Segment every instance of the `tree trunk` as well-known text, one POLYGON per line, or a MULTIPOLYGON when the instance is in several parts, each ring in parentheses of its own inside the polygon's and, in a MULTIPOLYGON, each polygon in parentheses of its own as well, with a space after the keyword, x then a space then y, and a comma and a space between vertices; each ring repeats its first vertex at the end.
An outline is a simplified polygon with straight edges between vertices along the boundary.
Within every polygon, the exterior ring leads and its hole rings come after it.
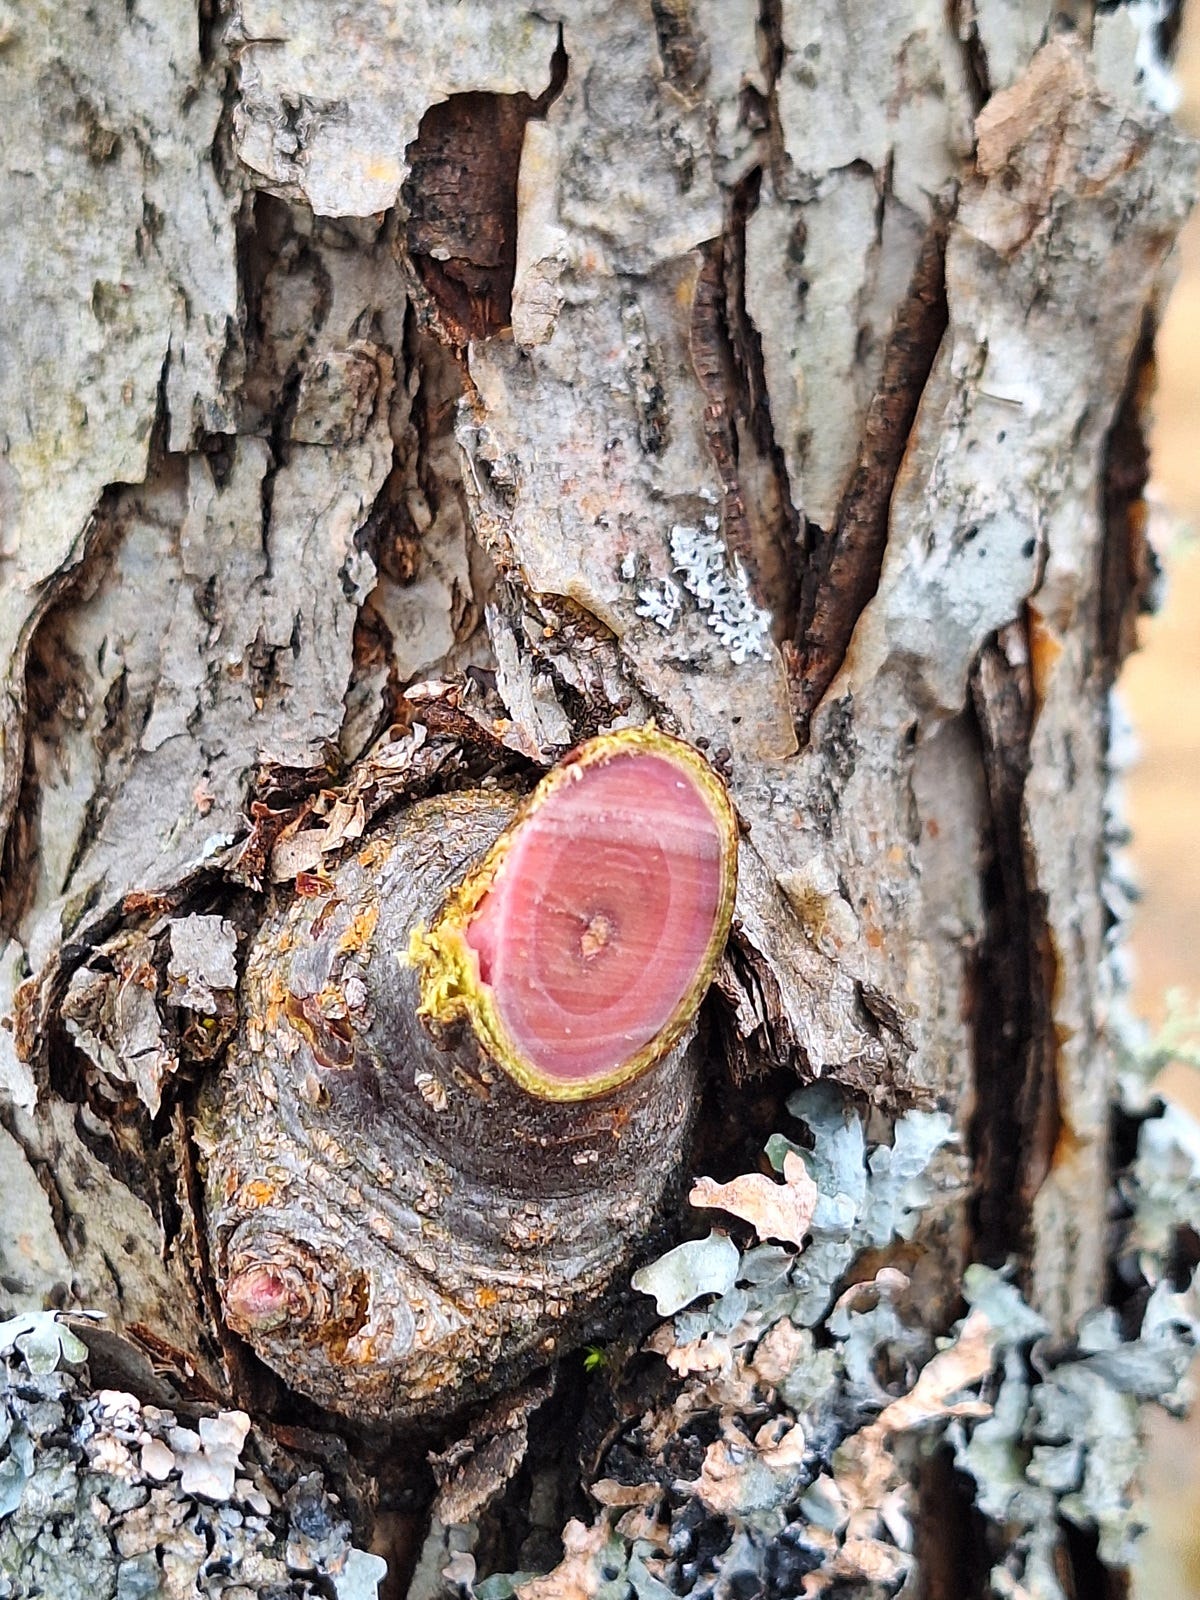
MULTIPOLYGON (((1144 539, 1145 407, 1170 248, 1190 199, 1196 153, 1162 115, 1176 24, 1151 8, 1034 2, 868 7, 741 0, 582 0, 542 9, 420 0, 14 8, 0 17, 6 272, 3 281, 0 1595, 1067 1595, 1119 1593, 1136 1519, 1137 1402, 1174 1401, 1194 1328, 1190 1249, 1200 1231, 1187 1131, 1143 1094, 1122 1037, 1113 688, 1154 557, 1144 539), (370 944, 380 908, 374 865, 424 817, 462 837, 460 790, 510 790, 487 837, 581 739, 653 721, 707 754, 741 820, 733 933, 692 1042, 678 1043, 701 1097, 686 1155, 688 1112, 650 1139, 649 1093, 597 1104, 641 1135, 635 1210, 596 1186, 570 1189, 575 1216, 612 1235, 607 1289, 555 1283, 555 1256, 540 1257, 543 1339, 462 1367, 430 1399, 310 1375, 308 1344, 292 1361, 242 1336, 284 1278, 245 1277, 233 1317, 225 1212, 245 1220, 274 1184, 301 1184, 344 1265, 324 1285, 328 1341, 356 1270, 363 1290, 354 1327, 333 1350, 371 1373, 375 1252, 390 1243, 389 1185, 288 1100, 299 1040, 332 1073, 330 1017, 271 1012, 266 933, 352 880, 369 925, 338 926, 342 952, 370 944), (88 1364, 46 1308, 101 1314, 78 1322, 88 1364), (562 1290, 566 1318, 553 1337, 546 1308, 562 1290)), ((529 1218, 552 1232, 565 1111, 526 1182, 529 1218)), ((485 1117, 437 1169, 450 1186, 490 1137, 485 1117)), ((386 1094, 352 1133, 384 1151, 386 1094)))

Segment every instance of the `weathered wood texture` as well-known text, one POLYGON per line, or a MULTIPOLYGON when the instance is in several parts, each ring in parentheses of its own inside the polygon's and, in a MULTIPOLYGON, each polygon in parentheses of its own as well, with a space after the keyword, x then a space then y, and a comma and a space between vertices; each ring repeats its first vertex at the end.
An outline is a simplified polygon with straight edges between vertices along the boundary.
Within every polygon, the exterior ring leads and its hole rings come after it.
MULTIPOLYGON (((523 782, 580 737, 652 715, 705 750, 726 775, 744 825, 736 930, 710 1021, 749 1125, 782 1125, 779 1083, 828 1079, 874 1112, 873 1140, 908 1106, 950 1112, 955 1137, 932 1159, 936 1196, 901 1255, 924 1361, 958 1314, 966 1265, 1007 1263, 1058 1345, 1107 1297, 1114 1082, 1108 816, 1112 685, 1143 590, 1141 420, 1165 267, 1191 195, 1196 155, 1159 110, 1161 32, 1149 9, 1004 0, 874 7, 772 0, 572 0, 531 10, 473 0, 128 4, 0 6, 0 641, 3 839, 0 1286, 15 1311, 59 1303, 101 1310, 195 1400, 247 1404, 288 1427, 287 1401, 215 1319, 191 1114, 237 1023, 237 967, 272 898, 360 836, 384 806, 498 773, 523 782)), ((921 1504, 911 1593, 962 1594, 987 1583, 921 1504)), ((399 1512, 362 1501, 378 1547, 404 1570, 402 1525, 421 1528, 419 1472, 399 1512)), ((596 1565, 582 1544, 555 1594, 585 1592, 596 1565)), ((1062 1569, 1093 1559, 1049 1529, 1062 1569)))

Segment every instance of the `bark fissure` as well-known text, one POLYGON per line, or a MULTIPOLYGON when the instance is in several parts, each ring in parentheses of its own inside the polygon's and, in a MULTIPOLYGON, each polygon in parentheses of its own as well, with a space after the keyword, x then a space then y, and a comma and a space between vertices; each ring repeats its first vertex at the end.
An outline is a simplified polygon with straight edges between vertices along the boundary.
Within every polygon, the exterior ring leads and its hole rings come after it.
POLYGON ((766 81, 766 96, 762 109, 770 155, 770 171, 775 178, 781 178, 786 170, 786 149, 779 111, 778 89, 786 55, 783 33, 783 0, 759 0, 756 23, 758 50, 766 81))
POLYGON ((721 240, 706 247, 696 285, 690 332, 691 357, 706 400, 704 417, 706 440, 721 483, 724 537, 731 554, 742 561, 750 576, 756 598, 771 614, 773 635, 780 643, 794 632, 802 548, 799 518, 793 505, 786 467, 772 430, 759 336, 746 311, 744 286, 746 221, 756 204, 762 173, 756 168, 733 192, 729 229, 721 240))
POLYGON ((405 249, 431 305, 434 324, 451 344, 462 347, 472 340, 490 338, 510 328, 517 253, 517 179, 526 125, 532 119, 542 119, 563 90, 569 68, 560 26, 558 46, 551 60, 547 88, 536 98, 524 93, 509 95, 476 92, 454 95, 429 107, 422 119, 417 138, 405 154, 411 170, 403 191, 405 249))
POLYGON ((709 57, 707 41, 695 24, 686 0, 650 0, 664 74, 669 82, 683 95, 693 97, 703 86, 709 74, 709 57))
POLYGON ((909 288, 889 335, 879 384, 866 414, 862 437, 854 467, 839 504, 835 526, 828 533, 810 524, 810 553, 804 569, 791 663, 791 689, 799 737, 806 743, 812 715, 842 665, 858 618, 878 587, 888 535, 892 493, 925 388, 947 323, 944 259, 948 218, 938 218, 928 230, 909 288))
POLYGON ((976 111, 980 110, 992 95, 987 57, 980 33, 975 0, 950 0, 949 11, 950 24, 961 46, 966 73, 976 111))
POLYGON ((944 1446, 931 1452, 920 1464, 916 1488, 924 1511, 917 1521, 918 1552, 927 1600, 989 1600, 991 1591, 988 1579, 992 1563, 987 1546, 987 1527, 974 1508, 971 1482, 955 1468, 952 1453, 944 1446))
POLYGON ((998 1266, 1014 1255, 1025 1261, 1029 1253, 1032 1202, 1053 1160, 1060 1131, 1056 1042, 1052 1012, 1056 964, 1043 899, 1034 878, 1024 812, 1024 786, 1030 770, 1030 743, 1035 712, 1027 635, 1023 624, 1013 624, 984 647, 972 673, 970 687, 988 799, 984 880, 985 933, 973 959, 971 980, 975 1107, 971 1125, 975 1169, 975 1250, 978 1259, 998 1266))
POLYGON ((1148 510, 1144 493, 1150 474, 1150 455, 1146 432, 1146 412, 1155 377, 1153 348, 1156 322, 1149 309, 1130 366, 1125 388, 1105 440, 1102 467, 1104 533, 1099 584, 1099 657, 1109 682, 1114 681, 1123 660, 1136 645, 1137 616, 1153 608, 1153 593, 1159 567, 1147 533, 1148 510))
POLYGON ((785 459, 774 432, 760 335, 749 314, 746 299, 746 232, 748 219, 760 201, 763 173, 757 167, 736 187, 733 197, 725 267, 728 323, 739 380, 739 404, 735 413, 740 432, 746 436, 742 449, 753 452, 759 501, 757 519, 765 525, 757 541, 767 549, 758 559, 774 620, 773 633, 777 640, 789 639, 794 633, 800 578, 806 556, 804 521, 796 509, 785 459))
POLYGON ((260 192, 244 205, 238 231, 238 277, 244 304, 245 375, 243 380, 244 410, 238 431, 273 431, 278 425, 284 389, 299 379, 305 360, 323 334, 330 310, 332 289, 329 275, 312 241, 313 225, 306 208, 260 192))
MULTIPOLYGON (((41 611, 34 616, 25 656, 22 685, 27 733, 20 745, 21 761, 10 763, 20 774, 20 785, 14 787, 12 811, 4 829, 0 874, 0 936, 13 937, 37 899, 37 865, 43 844, 39 805, 42 787, 33 743, 40 736, 52 750, 56 742, 54 730, 68 720, 79 721, 88 713, 87 667, 75 652, 64 648, 59 625, 79 598, 95 586, 115 536, 114 518, 121 486, 112 486, 105 491, 89 523, 88 540, 79 560, 52 588, 41 611)), ((99 757, 123 752, 132 728, 118 725, 127 702, 125 680, 120 674, 105 694, 104 717, 96 740, 99 757)), ((88 799, 87 814, 66 870, 64 888, 68 885, 88 839, 93 838, 108 798, 100 787, 88 799)), ((77 908, 77 915, 89 909, 87 902, 77 908)))

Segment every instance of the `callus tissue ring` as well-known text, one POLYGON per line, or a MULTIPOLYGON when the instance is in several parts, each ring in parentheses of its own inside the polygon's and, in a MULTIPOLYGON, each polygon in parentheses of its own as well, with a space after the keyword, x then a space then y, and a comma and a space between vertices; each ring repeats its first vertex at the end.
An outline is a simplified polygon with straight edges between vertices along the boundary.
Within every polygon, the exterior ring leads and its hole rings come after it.
POLYGON ((249 955, 241 995, 242 1027, 197 1117, 205 1160, 206 1224, 227 1324, 293 1387, 329 1408, 374 1421, 442 1412, 513 1382, 576 1333, 645 1234, 680 1159, 697 1091, 693 1021, 727 939, 736 879, 736 820, 722 781, 691 746, 648 726, 601 736, 578 747, 526 797, 481 790, 424 800, 384 823, 326 877, 311 880, 266 920, 249 955))

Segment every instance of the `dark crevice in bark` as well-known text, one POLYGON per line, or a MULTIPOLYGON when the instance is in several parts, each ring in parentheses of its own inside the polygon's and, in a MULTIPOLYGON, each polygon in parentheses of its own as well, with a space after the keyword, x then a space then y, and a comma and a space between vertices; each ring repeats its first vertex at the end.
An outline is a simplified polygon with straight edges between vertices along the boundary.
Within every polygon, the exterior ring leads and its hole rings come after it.
POLYGON ((973 0, 949 0, 949 23, 951 31, 960 44, 967 82, 975 112, 980 111, 991 95, 990 75, 986 54, 979 33, 973 0))
POLYGON ((352 677, 344 699, 346 714, 342 728, 342 760, 350 762, 359 759, 400 717, 403 698, 403 687, 396 669, 394 639, 392 632, 368 596, 358 613, 354 626, 352 653, 352 677), (346 733, 351 701, 360 683, 378 675, 384 680, 378 691, 379 708, 371 723, 355 738, 352 748, 348 746, 346 733))
MULTIPOLYGON (((104 489, 88 528, 86 553, 78 565, 60 576, 31 636, 25 666, 23 728, 47 745, 54 745, 56 729, 87 716, 87 668, 64 645, 60 623, 78 595, 98 585, 118 535, 117 522, 123 486, 114 485, 104 489)), ((18 937, 22 918, 32 909, 41 854, 41 787, 34 739, 26 736, 20 752, 20 783, 0 862, 0 938, 18 937)), ((102 765, 144 726, 144 713, 134 730, 124 674, 112 683, 105 701, 106 721, 95 746, 102 765)), ((80 860, 93 841, 111 798, 102 776, 89 798, 86 816, 60 889, 65 894, 80 860)), ((90 904, 78 903, 64 908, 63 925, 68 929, 90 910, 90 904)), ((145 481, 150 482, 156 474, 154 449, 145 481)))
POLYGON ((448 343, 461 347, 473 340, 492 337, 510 327, 517 240, 517 180, 526 123, 533 118, 542 118, 565 84, 569 65, 560 30, 558 46, 551 60, 548 87, 537 99, 523 92, 509 95, 475 91, 453 95, 429 108, 422 118, 416 138, 405 153, 411 171, 402 191, 405 209, 404 242, 418 281, 427 296, 432 322, 448 343))
POLYGON ((197 37, 199 60, 204 67, 210 65, 215 58, 220 42, 219 24, 221 20, 221 11, 218 0, 198 0, 197 15, 197 37))
MULTIPOLYGON (((14 936, 35 890, 40 840, 40 786, 30 750, 29 729, 43 732, 64 715, 62 651, 54 620, 73 597, 93 583, 111 545, 121 494, 137 486, 113 482, 102 489, 87 524, 78 537, 76 559, 65 563, 43 586, 40 606, 30 618, 23 658, 20 698, 10 734, 11 743, 0 766, 0 938, 14 936), (40 708, 31 708, 31 673, 40 671, 46 681, 39 686, 40 708), (39 666, 32 664, 40 651, 39 666)), ((167 444, 169 417, 167 398, 168 352, 162 359, 156 393, 156 408, 148 436, 145 485, 182 458, 170 456, 167 444)), ((88 822, 81 833, 81 844, 91 841, 108 800, 106 793, 91 795, 88 822)), ((75 671, 70 685, 78 708, 83 704, 82 673, 75 671)), ((63 910, 64 928, 74 910, 76 922, 91 905, 63 910)), ((80 854, 78 849, 65 879, 68 884, 80 854)))
MULTIPOLYGON (((135 746, 149 716, 149 701, 137 706, 130 701, 128 672, 122 670, 104 697, 104 721, 95 742, 96 753, 106 776, 110 759, 135 746)), ((77 839, 63 877, 62 892, 69 892, 77 872, 98 835, 113 798, 112 791, 103 779, 89 797, 77 839)))
MULTIPOLYGON (((581 1354, 560 1364, 551 1397, 531 1417, 527 1455, 496 1501, 478 1517, 479 1541, 474 1554, 481 1574, 519 1570, 550 1571, 562 1557, 561 1527, 572 1517, 586 1518, 589 1512, 581 1481, 588 1440, 596 1432, 597 1418, 588 1414, 595 1409, 598 1385, 588 1382, 581 1354)), ((447 1455, 462 1449, 463 1440, 451 1438, 447 1455)), ((490 1441, 481 1439, 485 1451, 490 1441)))
POLYGON ((859 615, 877 590, 887 538, 891 498, 920 402, 948 321, 944 274, 947 219, 939 216, 927 232, 905 299, 897 312, 886 348, 878 387, 869 405, 857 458, 830 533, 809 525, 816 537, 803 576, 792 666, 792 689, 798 736, 807 742, 812 714, 843 663, 859 615))
POLYGON ((1024 790, 1029 771, 1034 708, 1026 626, 1014 624, 983 647, 971 677, 970 694, 979 736, 988 805, 984 867, 985 936, 975 953, 969 987, 973 1010, 975 1105, 970 1134, 975 1176, 974 1234, 976 1258, 994 1266, 1028 1252, 1032 1202, 1052 1162, 1061 1131, 1052 1000, 1055 978, 1055 959, 1042 896, 1034 879, 1025 825, 1024 790))
MULTIPOLYGON (((418 374, 418 383, 412 400, 411 421, 415 433, 414 470, 422 495, 435 522, 447 498, 457 500, 464 523, 470 526, 460 475, 449 477, 434 464, 443 454, 442 447, 454 438, 455 416, 464 388, 462 371, 451 355, 421 328, 416 317, 410 314, 406 319, 404 356, 407 370, 418 374)), ((457 466, 457 450, 451 453, 457 466)), ((419 540, 420 535, 414 526, 412 531, 419 540)))
MULTIPOLYGON (((357 609, 354 623, 350 677, 342 701, 342 719, 338 738, 339 760, 342 767, 353 765, 399 717, 404 690, 397 667, 394 636, 375 602, 378 592, 378 581, 357 609), (364 692, 377 700, 377 708, 368 724, 356 702, 364 692)), ((417 577, 420 553, 408 536, 417 532, 408 512, 405 477, 397 461, 398 442, 392 466, 362 527, 355 536, 356 548, 367 552, 375 564, 377 577, 404 587, 417 577)))
POLYGON ((743 116, 748 111, 757 111, 762 117, 768 137, 772 173, 778 178, 788 166, 788 162, 778 107, 778 85, 787 54, 783 38, 783 0, 760 0, 757 23, 759 57, 767 84, 766 102, 759 106, 757 96, 748 103, 743 93, 743 116))
MULTIPOLYGON (((1164 64, 1174 62, 1184 19, 1184 0, 1168 0, 1161 15, 1153 24, 1154 39, 1164 64)), ((1129 0, 1096 0, 1094 11, 1096 15, 1111 14, 1118 11, 1132 8, 1129 0)))
POLYGON ((757 168, 734 190, 729 226, 723 239, 705 245, 697 281, 690 334, 691 359, 706 399, 704 425, 709 451, 720 477, 725 538, 731 553, 743 561, 758 599, 771 612, 776 639, 784 640, 794 632, 798 598, 797 577, 801 534, 783 456, 775 440, 769 411, 761 342, 745 304, 746 222, 757 204, 761 174, 757 168))
MULTIPOLYGON (((449 500, 458 500, 458 517, 469 523, 460 478, 446 473, 447 458, 458 464, 454 435, 455 408, 463 392, 464 374, 454 352, 446 348, 421 321, 410 302, 404 320, 403 348, 394 352, 409 399, 407 410, 394 401, 392 418, 393 464, 360 534, 361 546, 371 554, 383 584, 404 588, 420 581, 428 565, 426 540, 435 536, 449 500), (420 524, 413 508, 419 506, 420 524)), ((397 669, 395 643, 378 583, 360 610, 355 632, 354 673, 347 701, 365 674, 385 674, 380 713, 372 737, 403 716, 403 691, 410 679, 402 679, 397 669)), ((424 675, 457 667, 457 653, 478 629, 485 601, 475 584, 474 567, 470 592, 455 603, 455 637, 450 651, 455 667, 430 665, 424 675)))
POLYGON ((1099 1535, 1094 1527, 1082 1528, 1064 1518, 1059 1521, 1061 1540, 1058 1555, 1056 1575, 1070 1600, 1128 1600, 1131 1593, 1131 1579, 1128 1570, 1108 1567, 1099 1556, 1099 1535))
MULTIPOLYGON (((1155 381, 1154 341, 1157 328, 1153 310, 1148 307, 1130 361, 1123 389, 1104 443, 1101 470, 1103 523, 1096 613, 1094 618, 1096 665, 1106 699, 1126 656, 1137 646, 1137 616, 1154 610, 1161 569, 1148 536, 1145 490, 1151 468, 1147 431, 1148 409, 1155 381)), ((1110 1249, 1105 1301, 1117 1308, 1130 1337, 1136 1337, 1149 1289, 1139 1281, 1134 1288, 1121 1270, 1119 1249, 1110 1249)), ((1109 1171, 1115 1175, 1133 1166, 1141 1120, 1130 1117, 1114 1103, 1109 1123, 1109 1171)), ((1128 840, 1119 824, 1110 823, 1106 834, 1098 841, 1101 851, 1122 847, 1128 840)), ((1105 907, 1106 923, 1109 930, 1117 920, 1115 911, 1105 907)), ((1102 882, 1107 864, 1097 860, 1097 881, 1102 882)))
MULTIPOLYGON (((260 535, 266 580, 272 576, 271 526, 276 475, 289 459, 291 426, 305 368, 329 315, 333 294, 328 271, 312 241, 308 209, 260 193, 244 216, 238 234, 239 278, 243 290, 246 373, 244 391, 247 405, 240 432, 264 435, 270 447, 260 491, 260 535)), ((265 701, 272 690, 278 667, 274 651, 265 646, 261 633, 250 644, 246 665, 259 697, 265 701)))
POLYGON ((239 432, 273 435, 273 446, 283 441, 285 400, 294 395, 305 365, 321 335, 329 315, 333 296, 329 275, 312 240, 313 228, 322 226, 305 208, 259 193, 241 219, 238 236, 238 272, 244 300, 246 374, 243 387, 245 407, 239 432))
MULTIPOLYGON (((40 810, 38 804, 39 784, 30 743, 27 737, 23 746, 21 775, 11 824, 3 840, 3 849, 0 855, 0 942, 13 938, 24 918, 33 908, 37 877, 36 869, 41 847, 40 810)), ((40 725, 44 714, 42 690, 44 674, 32 660, 26 666, 26 702, 22 717, 40 725)))
MULTIPOLYGON (((166 1104, 156 1120, 162 1148, 169 1153, 161 1181, 164 1251, 177 1251, 185 1263, 200 1330, 211 1344, 214 1367, 225 1375, 235 1401, 255 1417, 288 1416, 291 1399, 278 1376, 262 1363, 249 1346, 224 1325, 204 1220, 204 1191, 199 1154, 193 1136, 197 1112, 196 1084, 183 1081, 172 1083, 166 1104)), ((211 1072, 220 1071, 220 1063, 212 1063, 211 1072)))
POLYGON ((739 431, 752 446, 762 470, 756 475, 761 481, 759 514, 770 553, 780 563, 772 593, 777 636, 790 637, 795 627, 799 598, 798 575, 805 556, 805 525, 795 507, 787 467, 772 424, 761 337, 748 312, 745 288, 747 222, 758 203, 762 174, 757 168, 735 190, 726 269, 727 305, 732 344, 740 379, 741 403, 735 416, 739 431))
POLYGON ((408 476, 403 463, 397 462, 390 471, 374 503, 365 526, 365 548, 369 550, 380 572, 399 586, 407 586, 417 579, 422 565, 422 540, 408 505, 408 476))
POLYGON ((1101 555, 1099 649, 1106 682, 1111 685, 1124 659, 1135 646, 1137 615, 1153 609, 1153 590, 1159 571, 1154 551, 1147 538, 1147 507, 1144 494, 1150 471, 1150 457, 1145 425, 1147 408, 1155 377, 1153 347, 1156 328, 1153 316, 1148 311, 1128 371, 1125 387, 1105 442, 1102 468, 1104 535, 1101 555))
POLYGON ((989 1580, 993 1559, 987 1548, 987 1525, 974 1505, 974 1484, 955 1468, 952 1449, 944 1442, 936 1447, 919 1465, 915 1491, 916 1507, 912 1520, 916 1544, 915 1552, 925 1600, 988 1600, 991 1592, 989 1580))
POLYGON ((1159 48, 1165 60, 1169 62, 1174 61, 1183 25, 1184 11, 1183 0, 1171 0, 1165 9, 1165 13, 1156 24, 1156 36, 1159 48))
POLYGON ((707 80, 710 67, 708 40, 695 27, 687 5, 679 0, 650 0, 664 76, 677 92, 690 99, 697 95, 707 80))
POLYGON ((758 27, 760 43, 760 52, 772 92, 781 73, 786 53, 783 41, 783 0, 760 0, 758 27))

